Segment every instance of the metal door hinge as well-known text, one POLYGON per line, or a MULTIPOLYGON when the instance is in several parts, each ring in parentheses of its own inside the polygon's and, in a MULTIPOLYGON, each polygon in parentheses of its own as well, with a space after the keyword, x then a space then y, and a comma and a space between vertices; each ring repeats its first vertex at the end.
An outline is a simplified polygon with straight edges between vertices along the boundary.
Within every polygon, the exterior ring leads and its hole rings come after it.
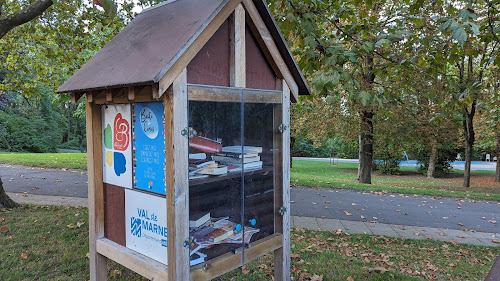
POLYGON ((181 135, 185 137, 191 139, 189 138, 193 138, 197 133, 195 129, 194 131, 194 129, 190 127, 188 127, 184 128, 181 132, 181 135))
POLYGON ((278 130, 281 132, 279 133, 284 133, 288 128, 288 126, 287 125, 282 123, 282 124, 279 125, 278 130))

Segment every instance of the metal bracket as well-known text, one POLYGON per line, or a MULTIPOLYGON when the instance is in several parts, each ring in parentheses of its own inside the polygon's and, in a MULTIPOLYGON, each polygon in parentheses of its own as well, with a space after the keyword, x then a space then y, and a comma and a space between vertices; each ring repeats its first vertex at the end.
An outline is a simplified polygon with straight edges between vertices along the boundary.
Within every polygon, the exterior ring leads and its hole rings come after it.
POLYGON ((278 211, 278 213, 282 216, 284 216, 287 210, 288 209, 284 206, 281 206, 278 211))
POLYGON ((181 135, 185 137, 191 139, 189 138, 193 138, 197 133, 195 129, 194 131, 194 129, 190 127, 188 127, 184 128, 181 132, 181 135))
POLYGON ((195 243, 195 239, 194 236, 189 236, 183 243, 183 247, 188 248, 189 248, 195 243))
POLYGON ((288 128, 288 127, 287 125, 282 123, 283 124, 280 124, 278 128, 279 132, 283 134, 288 128))

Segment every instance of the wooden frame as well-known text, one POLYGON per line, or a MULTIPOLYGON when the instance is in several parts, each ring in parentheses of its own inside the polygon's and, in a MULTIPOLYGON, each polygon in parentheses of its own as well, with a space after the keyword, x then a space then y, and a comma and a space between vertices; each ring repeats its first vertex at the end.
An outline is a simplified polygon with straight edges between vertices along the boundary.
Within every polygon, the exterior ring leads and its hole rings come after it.
MULTIPOLYGON (((290 100, 297 100, 298 86, 280 54, 270 33, 251 0, 229 0, 217 14, 199 33, 186 49, 180 50, 174 64, 170 68, 157 82, 151 85, 125 85, 119 88, 88 91, 86 95, 87 140, 88 148, 89 204, 90 280, 107 280, 107 258, 114 260, 151 280, 208 280, 243 265, 243 261, 248 262, 267 253, 274 251, 275 263, 275 280, 290 280, 290 192, 289 187, 290 118, 290 100), (188 125, 188 101, 241 102, 242 90, 245 103, 259 103, 274 104, 275 108, 273 125, 275 129, 284 124, 287 129, 273 134, 273 147, 281 150, 273 154, 275 167, 266 167, 266 173, 273 169, 275 190, 274 199, 274 234, 252 243, 252 247, 243 249, 214 258, 200 265, 190 268, 189 250, 182 245, 189 235, 189 218, 188 140, 181 133, 188 125), (166 194, 165 201, 167 212, 167 265, 118 244, 104 237, 104 213, 102 119, 101 105, 149 102, 163 102, 164 107, 165 161, 166 194), (230 18, 230 87, 219 87, 187 83, 187 71, 185 67, 228 17, 230 18), (245 33, 247 23, 250 27, 272 68, 278 76, 276 90, 247 89, 245 33), (283 206, 287 210, 282 217, 278 211, 283 206)), ((72 99, 75 103, 83 93, 72 93, 72 99)))

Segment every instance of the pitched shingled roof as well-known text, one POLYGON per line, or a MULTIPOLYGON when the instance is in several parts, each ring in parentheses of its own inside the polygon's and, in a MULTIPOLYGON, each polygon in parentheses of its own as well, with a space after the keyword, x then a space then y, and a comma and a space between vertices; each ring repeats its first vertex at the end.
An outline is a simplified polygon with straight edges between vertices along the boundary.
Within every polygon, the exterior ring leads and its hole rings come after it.
MULTIPOLYGON (((105 89, 133 85, 150 85, 159 81, 163 76, 182 55, 186 46, 190 45, 226 4, 228 4, 229 0, 176 0, 165 2, 142 12, 68 80, 56 90, 60 93, 105 89)), ((265 0, 253 0, 254 3, 272 36, 277 46, 279 51, 298 86, 299 94, 306 95, 311 92, 267 7, 265 0)))

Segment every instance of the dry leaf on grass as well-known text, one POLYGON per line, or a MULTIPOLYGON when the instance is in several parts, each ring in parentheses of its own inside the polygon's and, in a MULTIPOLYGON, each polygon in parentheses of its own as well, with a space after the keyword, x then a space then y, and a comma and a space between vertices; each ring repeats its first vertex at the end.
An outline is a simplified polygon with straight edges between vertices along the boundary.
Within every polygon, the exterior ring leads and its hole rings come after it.
POLYGON ((0 231, 4 232, 8 232, 9 230, 7 226, 2 226, 4 227, 0 228, 0 231))
POLYGON ((289 255, 291 256, 289 257, 294 258, 299 258, 300 257, 299 254, 293 253, 289 255))
POLYGON ((4 217, 0 217, 0 222, 6 221, 5 220, 5 218, 4 217))
POLYGON ((241 268, 242 273, 245 275, 249 273, 250 272, 249 268, 248 270, 246 265, 243 265, 241 268))
POLYGON ((26 260, 29 254, 30 250, 27 250, 27 251, 21 254, 21 259, 25 260, 25 258, 26 260))
POLYGON ((351 276, 350 275, 347 279, 347 281, 354 281, 354 278, 351 276))
POLYGON ((311 281, 322 281, 323 279, 323 275, 319 275, 321 276, 315 274, 315 275, 312 276, 310 280, 311 281))

